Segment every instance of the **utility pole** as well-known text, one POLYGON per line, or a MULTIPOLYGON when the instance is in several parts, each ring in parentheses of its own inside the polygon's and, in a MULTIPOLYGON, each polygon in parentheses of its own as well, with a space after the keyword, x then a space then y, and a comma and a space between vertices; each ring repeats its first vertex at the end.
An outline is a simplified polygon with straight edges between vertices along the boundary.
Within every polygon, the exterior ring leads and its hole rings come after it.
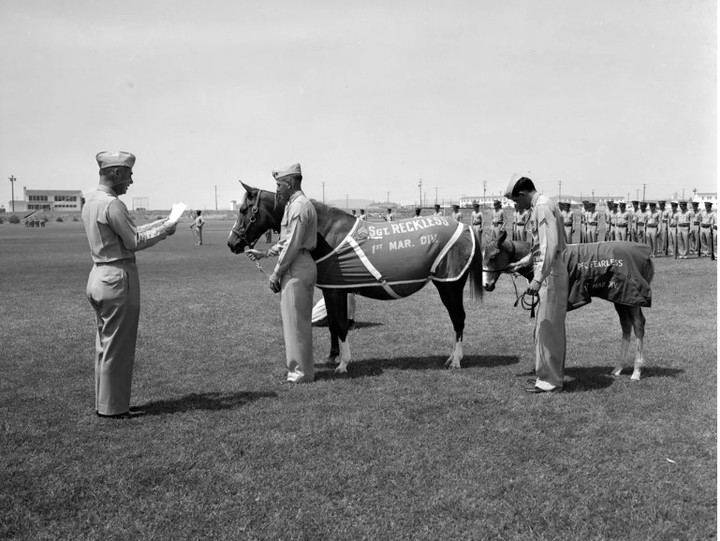
POLYGON ((322 182, 322 187, 323 199, 323 203, 325 203, 325 182, 322 182))
POLYGON ((594 202, 595 197, 594 199, 594 189, 591 191, 592 195, 592 199, 594 202))
POLYGON ((14 183, 17 179, 12 174, 9 178, 9 179, 11 183, 11 191, 12 195, 11 196, 11 202, 12 210, 13 214, 15 212, 14 203, 14 183))
POLYGON ((389 205, 389 196, 390 192, 388 192, 390 191, 386 192, 387 196, 387 202, 389 205))
POLYGON ((482 207, 484 208, 486 200, 486 189, 487 181, 483 181, 483 202, 482 207))
POLYGON ((643 199, 641 200, 645 201, 646 189, 646 183, 643 183, 643 199))
POLYGON ((215 208, 216 212, 218 210, 217 195, 217 185, 215 185, 215 208))
POLYGON ((423 182, 422 179, 419 179, 418 185, 419 189, 419 206, 422 207, 422 198, 423 200, 422 193, 422 186, 423 182))
POLYGON ((349 206, 348 197, 349 199, 349 194, 346 194, 346 210, 348 210, 349 206))
POLYGON ((435 190, 435 204, 439 203, 438 202, 438 188, 436 185, 435 190))
POLYGON ((561 198, 561 194, 562 180, 559 180, 558 183, 558 202, 561 198))

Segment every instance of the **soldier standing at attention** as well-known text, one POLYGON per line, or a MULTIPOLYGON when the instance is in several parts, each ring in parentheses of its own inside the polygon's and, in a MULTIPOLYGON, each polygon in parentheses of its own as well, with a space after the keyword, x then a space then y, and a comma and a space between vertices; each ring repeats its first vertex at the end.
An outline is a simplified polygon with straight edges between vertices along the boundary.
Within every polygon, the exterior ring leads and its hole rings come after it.
POLYGON ((492 235, 491 240, 496 240, 500 235, 501 231, 505 229, 505 215, 502 209, 502 205, 499 200, 495 200, 493 204, 494 205, 494 209, 492 213, 492 235))
POLYGON ((564 228, 564 232, 566 244, 571 244, 574 231, 574 216, 569 202, 562 203, 562 208, 561 212, 563 219, 564 228))
POLYGON ((471 224, 473 228, 476 232, 480 239, 482 235, 483 223, 483 218, 479 203, 473 203, 473 210, 471 213, 471 224))
POLYGON ((562 256, 566 246, 564 235, 562 218, 558 207, 550 199, 536 191, 534 184, 528 177, 522 177, 516 180, 514 176, 506 190, 506 197, 512 198, 521 210, 531 209, 532 249, 528 255, 510 267, 511 272, 531 264, 535 267, 533 277, 525 294, 539 295, 539 300, 534 337, 535 341, 535 371, 537 378, 531 386, 526 388, 526 392, 537 393, 559 391, 563 389, 566 346, 565 319, 567 308, 568 286, 568 275, 562 256))
POLYGON ((598 242, 598 234, 599 214, 596 208, 596 202, 588 202, 588 211, 586 217, 587 234, 586 235, 586 242, 591 243, 598 242))
POLYGON ((712 227, 715 221, 715 214, 712 210, 712 202, 709 201, 705 202, 705 209, 699 212, 700 228, 700 235, 701 251, 698 257, 705 256, 710 257, 712 227))
POLYGON ((660 225, 658 233, 658 244, 659 242, 658 252, 663 253, 666 257, 668 254, 668 248, 669 238, 668 234, 669 226, 669 220, 671 213, 670 209, 666 209, 666 201, 659 199, 658 204, 660 215, 660 225))
POLYGON ((678 248, 679 259, 687 259, 689 251, 689 241, 690 229, 693 219, 693 212, 687 208, 687 201, 684 200, 679 202, 680 208, 678 215, 678 240, 679 250, 678 248))
POLYGON ((625 241, 629 241, 628 235, 629 213, 626 209, 626 204, 624 201, 619 203, 619 209, 616 215, 616 226, 617 236, 616 240, 625 241))
POLYGON ((420 217, 422 209, 419 207, 418 206, 415 210, 415 217, 420 217))
POLYGON ((691 201, 692 209, 692 225, 690 229, 689 239, 689 252, 699 254, 700 252, 700 237, 699 233, 700 227, 699 215, 700 213, 698 201, 691 201))
POLYGON ((637 217, 637 230, 638 238, 637 242, 643 244, 647 244, 646 237, 646 232, 647 210, 647 203, 644 201, 639 203, 639 210, 636 215, 637 217))
POLYGON ((678 201, 671 201, 671 208, 668 215, 668 253, 670 249, 672 249, 672 253, 677 259, 678 253, 678 221, 679 217, 678 206, 678 201))
POLYGON ((650 247, 651 251, 651 257, 655 257, 658 250, 658 231, 661 219, 661 212, 656 209, 656 202, 649 202, 650 207, 646 223, 647 239, 647 243, 650 247))
POLYGON ((612 229, 611 238, 616 241, 619 240, 618 223, 618 218, 620 213, 619 206, 617 202, 613 202, 612 208, 611 223, 612 229))
POLYGON ((360 212, 359 219, 365 221, 367 220, 367 216, 364 209, 361 209, 360 212))
POLYGON ((632 217, 629 228, 630 228, 631 235, 630 237, 631 241, 636 243, 639 242, 638 237, 638 227, 639 205, 639 200, 632 200, 632 209, 628 209, 632 217))
POLYGON ((190 225, 190 228, 193 229, 197 245, 203 245, 202 234, 202 230, 204 226, 205 221, 201 214, 202 214, 202 210, 198 210, 195 217, 193 221, 190 225))
POLYGON ((435 212, 434 211, 434 216, 442 216, 441 207, 439 204, 435 204, 434 206, 435 212))
POLYGON ((612 237, 612 219, 611 221, 613 210, 613 201, 609 199, 606 203, 606 209, 604 214, 605 224, 605 233, 604 240, 609 241, 614 240, 612 237))
POLYGON ((276 293, 281 292, 281 312, 286 353, 287 381, 294 383, 310 382, 314 381, 314 369, 312 339, 312 322, 313 295, 317 272, 316 265, 309 252, 316 247, 317 227, 317 217, 315 209, 301 189, 302 176, 300 164, 296 164, 271 172, 277 184, 277 203, 285 208, 281 224, 280 239, 268 252, 252 249, 245 252, 252 261, 266 257, 278 255, 279 259, 269 279, 270 289, 276 293))
POLYGON ((87 297, 95 312, 96 328, 95 388, 96 397, 95 411, 98 416, 109 418, 129 418, 132 375, 134 363, 140 308, 140 288, 138 271, 135 261, 135 252, 152 246, 175 232, 176 224, 166 224, 165 218, 136 228, 125 205, 118 197, 125 194, 133 182, 132 171, 136 158, 129 152, 100 152, 95 156, 99 167, 99 186, 87 198, 82 210, 82 217, 94 265, 89 275, 86 291, 87 297))
POLYGON ((462 222, 462 213, 461 213, 459 205, 453 203, 452 208, 453 208, 452 217, 458 222, 462 222))
POLYGON ((394 221, 394 217, 392 214, 392 209, 390 208, 387 209, 387 213, 385 216, 385 221, 390 222, 394 221))

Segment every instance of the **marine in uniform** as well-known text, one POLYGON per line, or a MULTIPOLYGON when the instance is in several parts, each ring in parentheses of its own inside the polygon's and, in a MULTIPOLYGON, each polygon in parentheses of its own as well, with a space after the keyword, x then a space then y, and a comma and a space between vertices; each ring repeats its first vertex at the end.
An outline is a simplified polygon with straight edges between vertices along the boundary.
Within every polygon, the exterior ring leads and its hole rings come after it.
POLYGON ((480 207, 479 203, 473 203, 473 210, 471 213, 471 224, 473 228, 476 232, 479 238, 481 238, 483 226, 483 216, 480 207))
POLYGON ((495 209, 492 212, 492 233, 491 240, 496 240, 500 235, 501 231, 505 229, 505 215, 502 209, 502 205, 499 200, 495 200, 493 204, 495 209))
POLYGON ((434 215, 437 216, 442 216, 443 214, 441 210, 441 206, 439 204, 435 204, 434 207, 435 210, 434 215))
POLYGON ((677 201, 671 201, 671 208, 668 215, 668 255, 671 250, 673 255, 677 258, 678 254, 678 224, 679 214, 677 201))
POLYGON ((278 202, 283 203, 285 208, 281 223, 280 240, 267 253, 254 249, 246 251, 251 260, 277 255, 279 259, 269 279, 269 284, 272 291, 281 293, 281 312, 286 353, 287 381, 295 383, 310 382, 314 381, 314 369, 312 339, 312 323, 313 295, 317 274, 316 265, 309 252, 316 247, 317 227, 317 216, 314 206, 301 190, 302 175, 300 163, 271 172, 276 181, 278 202))
POLYGON ((536 317, 535 338, 535 371, 537 378, 532 386, 525 389, 529 392, 536 393, 558 391, 563 389, 566 348, 565 317, 567 309, 568 287, 568 274, 561 254, 566 247, 562 218, 558 207, 547 197, 537 192, 532 181, 526 177, 517 178, 513 177, 506 191, 506 197, 512 198, 520 209, 531 209, 532 248, 531 253, 508 270, 517 270, 532 262, 534 269, 534 275, 526 293, 540 296, 536 317))
POLYGON ((365 221, 367 220, 367 216, 364 209, 361 209, 360 212, 359 219, 365 221))
POLYGON ((420 217, 422 209, 418 207, 418 208, 415 209, 415 217, 420 217))
POLYGON ((660 225, 658 233, 658 253, 662 253, 666 256, 668 255, 669 235, 669 223, 672 212, 671 210, 666 208, 666 201, 659 199, 658 204, 660 215, 660 225))
POLYGON ((692 225, 693 217, 692 211, 687 208, 687 201, 680 201, 680 210, 677 215, 678 219, 677 227, 678 235, 678 259, 687 259, 689 251, 690 229, 692 225))
POLYGON ((462 213, 461 213, 459 205, 453 203, 452 208, 453 208, 452 217, 458 222, 462 222, 462 213))
POLYGON ((599 214, 596 208, 596 202, 588 202, 588 211, 586 219, 587 229, 586 242, 593 243, 598 242, 598 232, 599 214))
POLYGON ((619 203, 619 208, 616 214, 616 233, 617 235, 616 240, 625 241, 629 241, 628 235, 628 231, 630 215, 626 208, 626 204, 624 201, 619 203))
POLYGON ((643 244, 647 244, 646 235, 646 225, 648 214, 647 207, 647 203, 643 200, 639 205, 639 210, 636 215, 637 217, 636 221, 638 238, 637 242, 643 244))
POLYGON ((574 231, 574 216, 569 202, 563 202, 561 209, 562 219, 563 217, 564 232, 566 244, 571 244, 574 231))
POLYGON ((99 417, 130 418, 130 399, 140 308, 140 287, 138 271, 135 260, 135 252, 153 246, 175 232, 175 226, 164 219, 137 227, 130 216, 126 206, 118 197, 126 193, 132 182, 132 172, 136 159, 133 154, 126 152, 100 152, 95 156, 99 167, 99 186, 88 194, 81 213, 94 265, 88 277, 86 295, 95 313, 96 329, 95 382, 95 411, 99 417))
POLYGON ((612 237, 613 232, 612 227, 612 222, 613 206, 614 204, 612 200, 608 200, 606 203, 606 209, 604 214, 605 226, 605 231, 604 240, 609 241, 614 240, 612 237))
POLYGON ((712 246, 712 239, 711 237, 713 233, 712 228, 715 222, 715 214, 712 210, 712 202, 705 202, 705 209, 701 211, 699 215, 700 225, 700 231, 701 251, 700 256, 705 256, 709 257, 711 255, 710 251, 712 246))
POLYGON ((655 257, 658 251, 658 232, 661 219, 661 212, 656 208, 657 206, 656 202, 650 202, 646 223, 646 235, 647 243, 651 250, 651 254, 650 257, 655 257))
POLYGON ((700 237, 699 233, 700 227, 699 215, 700 213, 698 201, 691 201, 692 209, 692 219, 689 237, 689 253, 694 253, 699 255, 700 251, 700 237))
POLYGON ((639 200, 631 200, 632 209, 628 209, 632 217, 630 223, 631 241, 636 243, 639 242, 638 227, 639 205, 639 200))
POLYGON ((385 218, 385 221, 390 222, 394 221, 394 217, 392 213, 392 209, 388 207, 387 212, 387 213, 384 218, 385 218))

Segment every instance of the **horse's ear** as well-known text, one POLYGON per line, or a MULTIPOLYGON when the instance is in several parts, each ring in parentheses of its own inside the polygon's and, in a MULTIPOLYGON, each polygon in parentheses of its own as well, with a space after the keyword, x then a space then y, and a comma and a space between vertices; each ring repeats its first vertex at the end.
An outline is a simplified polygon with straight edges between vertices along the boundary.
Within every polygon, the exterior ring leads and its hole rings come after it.
POLYGON ((252 194, 253 193, 255 189, 249 186, 242 181, 239 181, 248 194, 252 194))
POLYGON ((498 245, 502 244, 506 239, 507 237, 507 231, 503 229, 500 233, 500 234, 498 238, 498 245))

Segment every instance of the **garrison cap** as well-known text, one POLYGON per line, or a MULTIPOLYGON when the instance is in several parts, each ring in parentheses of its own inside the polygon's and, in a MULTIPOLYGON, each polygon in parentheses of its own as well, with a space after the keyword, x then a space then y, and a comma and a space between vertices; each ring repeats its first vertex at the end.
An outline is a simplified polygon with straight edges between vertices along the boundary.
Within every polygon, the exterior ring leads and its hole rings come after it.
POLYGON ((657 203, 653 201, 654 202, 650 202, 649 205, 650 207, 654 207, 657 206, 657 203))
POLYGON ((302 177, 301 167, 299 163, 297 163, 281 168, 272 171, 272 175, 274 179, 278 180, 288 176, 294 176, 296 175, 302 177))
POLYGON ((442 207, 438 204, 435 204, 434 207, 437 211, 438 210, 442 207))
POLYGON ((639 200, 631 200, 631 202, 633 205, 638 204, 639 204, 639 200))
POLYGON ((692 205, 694 206, 699 205, 699 201, 692 201, 692 205))
POLYGON ((461 207, 457 204, 454 204, 452 205, 453 209, 458 209, 461 207))
POLYGON ((96 154, 96 159, 100 170, 111 167, 118 167, 120 166, 132 169, 137 158, 132 153, 121 151, 113 152, 103 151, 96 154))
POLYGON ((676 206, 680 203, 676 200, 672 200, 674 201, 671 201, 671 206, 676 206))
POLYGON ((664 204, 667 202, 664 200, 660 200, 659 199, 658 204, 664 204))
POLYGON ((504 195, 507 198, 511 198, 513 190, 514 190, 515 186, 517 183, 522 177, 522 175, 514 174, 513 174, 506 188, 504 195))
POLYGON ((679 203, 682 207, 683 205, 685 206, 687 205, 687 201, 686 200, 683 200, 679 201, 679 203))

